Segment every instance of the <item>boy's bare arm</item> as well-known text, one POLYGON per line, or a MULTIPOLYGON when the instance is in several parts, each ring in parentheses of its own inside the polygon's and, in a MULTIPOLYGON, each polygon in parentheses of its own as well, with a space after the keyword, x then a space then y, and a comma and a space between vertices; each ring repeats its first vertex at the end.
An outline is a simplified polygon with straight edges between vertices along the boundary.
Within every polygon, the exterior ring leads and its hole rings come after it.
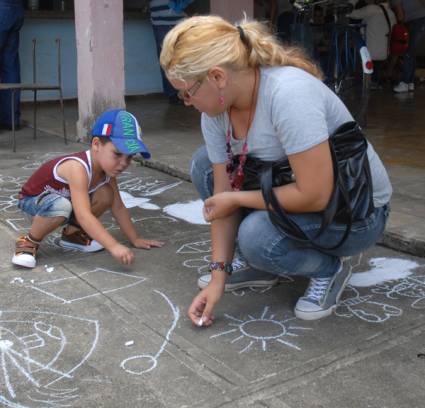
POLYGON ((92 214, 88 190, 88 184, 89 182, 87 174, 83 166, 78 162, 74 160, 69 160, 61 164, 58 168, 58 175, 68 182, 71 194, 71 200, 74 213, 78 222, 91 238, 97 241, 102 245, 119 261, 127 265, 133 262, 134 256, 133 252, 128 248, 116 241, 114 237, 108 232, 97 218, 92 214))
POLYGON ((148 249, 152 247, 162 247, 163 243, 159 241, 145 239, 141 238, 134 225, 131 219, 130 214, 128 210, 125 206, 120 196, 117 184, 115 178, 112 178, 110 182, 113 192, 113 201, 111 210, 114 217, 119 225, 121 230, 127 237, 134 247, 148 249))

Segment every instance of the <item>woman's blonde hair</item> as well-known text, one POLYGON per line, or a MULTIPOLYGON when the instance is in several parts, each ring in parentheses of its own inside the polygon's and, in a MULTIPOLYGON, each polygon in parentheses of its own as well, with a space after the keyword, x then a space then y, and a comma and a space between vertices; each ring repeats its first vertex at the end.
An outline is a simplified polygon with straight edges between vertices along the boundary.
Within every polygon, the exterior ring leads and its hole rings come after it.
POLYGON ((218 16, 196 16, 184 20, 174 27, 165 37, 160 58, 160 63, 169 78, 181 80, 205 78, 212 66, 222 66, 237 70, 241 70, 263 66, 294 66, 302 69, 322 80, 322 72, 306 55, 300 48, 281 45, 265 24, 245 19, 235 26, 218 16))

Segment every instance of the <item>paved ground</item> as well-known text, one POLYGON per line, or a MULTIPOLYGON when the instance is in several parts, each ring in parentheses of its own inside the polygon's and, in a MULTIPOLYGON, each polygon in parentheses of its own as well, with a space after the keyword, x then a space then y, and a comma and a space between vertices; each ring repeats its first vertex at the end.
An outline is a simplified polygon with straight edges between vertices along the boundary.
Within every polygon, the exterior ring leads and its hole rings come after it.
MULTIPOLYGON (((196 291, 196 279, 205 272, 210 250, 208 226, 190 223, 164 212, 165 206, 197 199, 193 186, 185 181, 135 163, 120 179, 121 190, 133 197, 131 210, 134 221, 144 236, 167 240, 165 248, 149 251, 137 250, 135 263, 130 267, 122 267, 106 252, 89 255, 60 249, 56 243, 57 233, 43 243, 37 267, 31 271, 14 268, 10 263, 15 238, 29 226, 28 221, 16 207, 16 192, 39 162, 60 152, 81 150, 81 145, 64 145, 60 139, 42 132, 36 143, 31 140, 31 129, 20 130, 18 154, 10 153, 6 132, 0 134, 0 349, 0 407, 159 407, 378 408, 423 407, 425 366, 425 317, 425 259, 377 246, 352 262, 354 276, 335 315, 317 323, 295 319, 292 308, 307 284, 305 280, 284 280, 276 287, 263 290, 247 290, 226 294, 217 311, 215 325, 209 329, 193 327, 186 316, 186 309, 196 291)), ((103 221, 115 236, 126 242, 107 214, 103 221)), ((180 149, 182 138, 178 135, 165 147, 171 153, 180 149)))

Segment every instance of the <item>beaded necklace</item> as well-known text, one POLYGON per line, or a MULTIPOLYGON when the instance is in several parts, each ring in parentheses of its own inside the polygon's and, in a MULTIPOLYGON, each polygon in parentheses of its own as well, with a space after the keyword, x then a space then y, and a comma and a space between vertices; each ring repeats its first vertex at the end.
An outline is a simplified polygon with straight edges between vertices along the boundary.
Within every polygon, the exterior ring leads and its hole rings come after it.
POLYGON ((247 126, 246 135, 242 149, 242 151, 238 158, 238 164, 234 163, 234 155, 231 146, 231 135, 232 131, 231 116, 231 106, 228 111, 229 123, 226 135, 226 151, 228 159, 226 166, 226 170, 228 174, 231 186, 233 191, 240 191, 244 180, 244 166, 247 158, 248 150, 248 133, 251 126, 254 114, 255 96, 257 82, 258 70, 255 69, 254 85, 251 97, 251 102, 247 126))

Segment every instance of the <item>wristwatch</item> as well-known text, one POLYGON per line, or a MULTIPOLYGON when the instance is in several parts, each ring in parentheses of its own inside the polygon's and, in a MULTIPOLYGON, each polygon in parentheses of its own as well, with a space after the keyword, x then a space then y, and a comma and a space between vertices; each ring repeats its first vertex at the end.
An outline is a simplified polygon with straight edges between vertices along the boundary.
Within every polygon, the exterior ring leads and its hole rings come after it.
POLYGON ((227 262, 212 262, 210 263, 209 264, 209 271, 211 272, 215 270, 218 270, 223 271, 229 274, 230 276, 233 271, 233 268, 231 263, 227 262))

